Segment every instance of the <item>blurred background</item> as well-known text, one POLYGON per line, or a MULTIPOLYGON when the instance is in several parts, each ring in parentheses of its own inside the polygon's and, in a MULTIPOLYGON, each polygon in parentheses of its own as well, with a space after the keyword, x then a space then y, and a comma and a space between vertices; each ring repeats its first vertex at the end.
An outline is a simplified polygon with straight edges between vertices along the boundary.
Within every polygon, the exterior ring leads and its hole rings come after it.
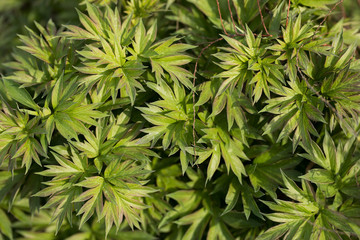
POLYGON ((81 0, 6 0, 0 0, 0 74, 5 71, 3 63, 9 61, 13 50, 19 43, 18 34, 25 34, 26 30, 25 26, 35 30, 34 20, 42 25, 43 25, 51 18, 57 25, 77 22, 77 15, 74 7, 80 7, 81 0))
MULTIPOLYGON (((26 26, 32 29, 35 29, 34 20, 44 26, 49 19, 52 19, 58 27, 64 24, 75 24, 78 20, 75 8, 82 10, 85 8, 84 4, 84 0, 0 0, 0 73, 4 73, 5 71, 3 64, 11 59, 11 53, 16 46, 19 45, 18 34, 26 34, 26 26)), ((344 32, 345 42, 350 43, 357 41, 360 46, 360 0, 345 0, 334 12, 333 16, 343 16, 344 18, 341 23, 344 28, 344 32), (340 12, 342 14, 336 14, 340 12)), ((144 0, 89 0, 97 5, 114 4, 119 4, 131 1, 132 2, 144 2, 144 0)), ((341 20, 337 17, 330 16, 331 20, 335 23, 341 20)), ((187 0, 174 0, 172 1, 163 1, 166 2, 181 2, 187 0)))
MULTIPOLYGON (((0 0, 0 73, 3 73, 5 70, 2 64, 10 59, 11 53, 14 47, 16 47, 19 43, 17 34, 26 34, 26 26, 32 29, 35 29, 34 20, 42 25, 43 25, 50 19, 52 19, 58 27, 64 24, 75 24, 78 20, 75 8, 82 10, 85 8, 84 4, 84 0, 0 0)), ((340 11, 345 19, 343 20, 345 41, 349 43, 357 41, 360 46, 360 0, 345 0, 337 9, 334 13, 334 15, 340 16, 335 13, 340 11)), ((97 5, 114 4, 119 4, 122 2, 126 2, 126 0, 89 0, 97 5)), ((334 17, 333 22, 339 21, 340 19, 334 17)), ((134 0, 141 2, 142 0, 134 0)), ((186 1, 184 0, 176 0, 179 1, 186 1)))

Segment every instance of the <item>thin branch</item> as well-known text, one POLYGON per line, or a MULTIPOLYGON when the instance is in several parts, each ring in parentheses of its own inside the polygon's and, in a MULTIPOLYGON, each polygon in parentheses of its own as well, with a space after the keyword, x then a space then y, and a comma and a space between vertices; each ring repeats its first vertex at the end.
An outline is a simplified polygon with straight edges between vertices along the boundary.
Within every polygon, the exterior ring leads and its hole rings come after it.
POLYGON ((348 17, 346 15, 346 11, 344 6, 342 3, 340 7, 341 9, 342 17, 344 18, 348 17))
POLYGON ((289 15, 291 4, 291 0, 289 0, 288 5, 287 13, 286 22, 286 28, 288 25, 289 15))
POLYGON ((270 35, 266 27, 262 13, 260 4, 260 0, 257 0, 257 3, 261 19, 262 24, 265 31, 268 35, 270 35))
POLYGON ((340 1, 336 3, 326 16, 324 18, 317 28, 312 37, 311 40, 313 40, 313 39, 317 33, 320 28, 329 16, 336 8, 339 4, 342 4, 344 0, 340 0, 340 1))
POLYGON ((222 17, 221 12, 219 1, 220 0, 216 0, 217 4, 217 6, 218 10, 221 23, 223 30, 226 35, 228 35, 228 34, 224 26, 222 17))
POLYGON ((194 88, 192 93, 193 105, 193 124, 192 128, 193 140, 193 145, 194 161, 195 163, 196 157, 196 133, 195 129, 196 117, 195 96, 196 76, 197 71, 198 63, 204 51, 217 42, 218 42, 224 39, 221 37, 211 42, 201 50, 199 55, 196 61, 193 76, 193 88, 194 88))
POLYGON ((315 164, 311 161, 310 161, 306 168, 305 172, 308 173, 312 168, 315 164))
POLYGON ((237 33, 237 31, 235 23, 232 12, 230 4, 230 0, 227 0, 228 6, 228 7, 230 14, 234 29, 235 33, 237 33))
POLYGON ((233 5, 235 8, 236 13, 238 21, 241 25, 244 31, 245 31, 246 28, 245 27, 237 10, 236 11, 236 7, 234 1, 235 0, 231 1, 233 2, 233 5))

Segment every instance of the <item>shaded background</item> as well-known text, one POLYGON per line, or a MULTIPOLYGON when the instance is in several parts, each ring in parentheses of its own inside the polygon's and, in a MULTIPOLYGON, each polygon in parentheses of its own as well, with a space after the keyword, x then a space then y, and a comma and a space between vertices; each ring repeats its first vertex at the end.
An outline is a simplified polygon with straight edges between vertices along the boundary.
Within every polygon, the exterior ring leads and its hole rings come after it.
MULTIPOLYGON (((16 46, 19 45, 17 34, 26 34, 26 26, 32 29, 35 29, 34 20, 43 25, 50 19, 53 20, 57 26, 61 26, 63 24, 75 24, 78 22, 78 18, 75 9, 83 10, 85 9, 84 0, 0 0, 0 73, 5 73, 5 68, 2 64, 11 59, 11 53, 16 46)), ((357 41, 360 47, 360 0, 345 0, 336 11, 341 11, 343 17, 345 17, 344 22, 344 37, 346 43, 351 43, 357 41)), ((126 2, 126 0, 119 1, 117 0, 90 0, 90 1, 99 5, 120 3, 122 2, 126 2)), ((338 17, 330 17, 333 22, 339 21, 338 17)), ((185 0, 178 0, 176 1, 163 1, 166 2, 182 2, 185 0)), ((335 12, 333 16, 340 16, 335 12)))

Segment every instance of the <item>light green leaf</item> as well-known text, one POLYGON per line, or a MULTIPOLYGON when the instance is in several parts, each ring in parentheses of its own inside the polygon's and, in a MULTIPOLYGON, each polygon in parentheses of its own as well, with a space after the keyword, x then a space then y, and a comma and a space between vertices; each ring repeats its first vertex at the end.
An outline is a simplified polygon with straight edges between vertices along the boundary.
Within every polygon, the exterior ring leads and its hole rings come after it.
POLYGON ((4 86, 6 89, 6 94, 7 94, 13 99, 22 104, 35 110, 39 110, 40 108, 35 102, 31 96, 25 88, 21 88, 18 84, 10 80, 2 79, 4 86))
POLYGON ((302 176, 300 177, 302 178, 310 181, 317 184, 330 184, 334 182, 334 177, 332 173, 327 170, 323 169, 311 169, 309 172, 302 176))
POLYGON ((303 6, 307 6, 317 8, 326 7, 326 5, 329 5, 334 4, 338 2, 338 0, 314 0, 316 1, 310 0, 299 0, 299 3, 305 5, 303 6))
POLYGON ((2 233, 10 239, 13 239, 13 235, 12 230, 11 223, 8 217, 5 212, 1 209, 0 210, 0 220, 1 218, 0 225, 0 229, 1 233, 2 233))

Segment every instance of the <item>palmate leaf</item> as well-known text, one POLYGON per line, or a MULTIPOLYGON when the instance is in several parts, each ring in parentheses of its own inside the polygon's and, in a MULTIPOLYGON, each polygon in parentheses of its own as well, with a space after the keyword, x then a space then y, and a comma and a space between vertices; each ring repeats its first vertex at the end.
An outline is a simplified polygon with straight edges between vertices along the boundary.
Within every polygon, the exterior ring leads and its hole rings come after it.
POLYGON ((284 235, 283 239, 336 239, 340 236, 343 240, 341 236, 345 237, 348 232, 355 233, 351 226, 355 223, 353 219, 348 218, 341 213, 327 208, 324 197, 318 188, 315 196, 311 185, 302 180, 302 190, 289 178, 283 173, 283 180, 287 189, 282 189, 283 193, 297 202, 296 203, 282 200, 275 200, 277 203, 262 201, 274 212, 266 215, 269 219, 275 222, 280 222, 281 224, 269 229, 264 233, 260 235, 257 239, 275 239, 284 235))
POLYGON ((326 123, 326 122, 320 109, 322 109, 324 104, 319 98, 315 97, 313 92, 310 91, 304 81, 300 82, 298 80, 294 82, 289 81, 290 88, 284 87, 284 92, 279 91, 276 93, 282 97, 273 98, 266 101, 267 104, 260 112, 266 111, 277 115, 270 122, 264 129, 264 135, 268 133, 273 132, 282 128, 277 140, 278 142, 285 137, 288 137, 293 131, 294 133, 292 140, 294 151, 300 140, 305 144, 312 140, 310 135, 318 136, 317 131, 311 121, 326 123))
POLYGON ((186 147, 190 146, 190 136, 192 136, 192 120, 193 110, 190 97, 192 95, 186 95, 184 88, 176 84, 173 84, 173 91, 165 81, 160 79, 157 84, 151 83, 148 84, 149 87, 160 95, 162 99, 149 104, 148 107, 139 107, 138 109, 143 113, 143 117, 149 122, 156 126, 144 129, 142 131, 147 134, 138 141, 138 144, 142 144, 152 142, 152 147, 162 136, 162 145, 164 150, 168 149, 171 143, 171 148, 178 147, 184 152, 186 147))
POLYGON ((194 48, 194 46, 187 44, 179 43, 173 44, 180 39, 173 37, 160 42, 154 43, 156 38, 157 25, 155 24, 146 32, 145 28, 141 20, 137 27, 133 43, 133 49, 129 49, 129 50, 133 56, 140 59, 151 63, 153 73, 155 73, 156 79, 161 79, 165 77, 165 71, 169 74, 172 80, 177 84, 181 83, 188 88, 193 88, 192 84, 190 80, 193 76, 188 70, 180 67, 190 62, 192 58, 184 54, 185 51, 194 48))
POLYGON ((85 39, 93 40, 93 44, 86 45, 84 49, 78 52, 83 58, 82 62, 85 66, 78 66, 77 70, 90 76, 83 78, 81 82, 91 85, 97 82, 100 89, 105 85, 111 92, 114 102, 118 91, 124 86, 126 89, 126 94, 130 97, 132 104, 134 104, 136 93, 136 89, 144 90, 142 86, 137 80, 144 71, 144 67, 141 62, 136 59, 129 60, 128 46, 134 36, 136 28, 131 27, 131 15, 122 23, 118 11, 114 11, 107 7, 105 14, 96 7, 87 3, 88 16, 78 11, 80 21, 85 29, 75 26, 66 26, 70 31, 65 33, 65 35, 78 40, 85 39))
POLYGON ((65 147, 56 147, 57 152, 53 152, 53 155, 59 165, 49 165, 45 167, 49 168, 37 174, 54 178, 50 181, 46 182, 47 187, 34 195, 40 197, 49 197, 47 203, 41 208, 51 208, 56 207, 52 217, 52 221, 56 221, 57 226, 56 231, 58 232, 65 218, 67 218, 70 224, 72 224, 73 207, 79 208, 79 204, 74 205, 73 200, 82 193, 81 188, 74 185, 86 177, 85 172, 89 172, 90 173, 94 171, 88 164, 88 160, 84 157, 80 156, 77 152, 71 149, 71 156, 68 153, 65 147))
POLYGON ((225 70, 214 77, 222 78, 226 78, 226 80, 222 82, 217 93, 217 96, 221 95, 227 88, 230 88, 230 93, 237 85, 241 92, 244 85, 246 86, 245 90, 248 95, 253 96, 254 102, 258 102, 263 92, 269 99, 271 88, 268 86, 272 86, 281 90, 284 83, 285 83, 283 75, 281 71, 282 67, 277 64, 274 64, 275 58, 267 55, 265 46, 261 44, 261 38, 259 35, 257 39, 247 26, 246 33, 246 42, 244 43, 232 38, 226 36, 222 36, 232 48, 221 48, 229 53, 216 53, 214 56, 223 61, 218 65, 225 70), (248 82, 248 86, 244 84, 248 82))
POLYGON ((89 60, 87 61, 82 61, 85 66, 77 67, 77 70, 85 74, 90 74, 93 76, 84 78, 82 81, 89 85, 94 84, 94 82, 101 82, 98 84, 106 84, 106 87, 111 89, 113 97, 115 97, 118 90, 125 87, 127 95, 130 97, 132 104, 134 104, 137 89, 145 91, 143 87, 138 80, 145 70, 144 64, 137 60, 127 60, 126 55, 127 51, 125 47, 121 47, 118 43, 113 47, 105 40, 101 38, 101 45, 104 50, 101 50, 95 46, 89 45, 86 47, 89 48, 78 53, 89 60))
POLYGON ((131 124, 129 121, 131 112, 127 110, 118 115, 117 119, 112 115, 108 118, 101 119, 95 129, 95 134, 89 130, 82 131, 82 135, 85 137, 85 141, 71 141, 71 144, 89 158, 94 158, 94 163, 99 173, 101 172, 104 164, 107 165, 115 159, 139 161, 145 163, 150 161, 149 156, 157 157, 159 156, 147 148, 147 146, 137 144, 138 139, 136 138, 140 133, 143 124, 139 123, 131 124))
POLYGON ((121 24, 119 13, 108 8, 104 15, 98 8, 88 4, 87 8, 89 16, 79 12, 80 20, 86 30, 73 26, 67 26, 70 31, 65 34, 76 39, 92 39, 94 42, 85 46, 83 50, 78 52, 83 58, 82 62, 83 66, 76 67, 78 71, 85 74, 90 75, 81 79, 84 84, 91 85, 97 82, 97 88, 100 89, 104 86, 110 90, 114 101, 119 90, 125 87, 127 96, 129 96, 133 106, 135 101, 137 90, 145 91, 140 80, 145 78, 142 76, 145 71, 145 67, 143 63, 151 63, 152 69, 157 78, 163 77, 166 71, 176 83, 180 82, 188 88, 192 88, 191 80, 192 74, 179 66, 189 63, 193 59, 183 53, 183 52, 194 47, 186 44, 173 44, 178 38, 171 38, 165 41, 155 43, 157 29, 154 23, 147 33, 141 20, 136 26, 131 26, 131 15, 121 24))
POLYGON ((85 202, 76 214, 83 215, 80 222, 80 227, 92 216, 95 210, 99 219, 105 218, 106 230, 107 234, 110 230, 114 222, 118 229, 119 228, 124 216, 131 228, 135 227, 140 228, 139 222, 140 222, 139 212, 147 207, 142 202, 142 198, 155 191, 154 189, 145 186, 137 179, 148 173, 142 166, 136 166, 133 162, 129 161, 119 162, 114 161, 105 169, 104 177, 98 176, 89 177, 76 185, 78 186, 90 188, 77 197, 73 202, 85 202))
POLYGON ((241 129, 233 129, 230 133, 219 127, 213 128, 206 128, 201 130, 206 134, 199 139, 198 143, 207 143, 210 147, 203 149, 201 148, 197 149, 197 155, 198 157, 196 163, 201 164, 211 156, 210 160, 208 164, 207 173, 207 181, 210 180, 219 166, 222 158, 224 161, 228 172, 231 170, 237 177, 240 182, 242 182, 242 176, 247 176, 244 165, 241 159, 248 160, 248 158, 244 152, 244 144, 242 140, 241 129))
MULTIPOLYGON (((296 20, 293 16, 289 18, 289 23, 286 28, 287 29, 282 28, 283 40, 277 39, 278 44, 274 44, 266 48, 276 52, 275 56, 276 55, 281 55, 276 59, 281 60, 287 60, 286 67, 286 73, 291 81, 296 81, 297 75, 298 73, 297 64, 306 62, 307 56, 307 52, 313 52, 319 54, 328 55, 330 47, 325 45, 330 41, 326 39, 311 39, 313 41, 308 41, 312 36, 314 34, 312 24, 308 23, 302 26, 302 18, 301 14, 296 17, 296 20)), ((311 64, 308 60, 310 66, 305 66, 304 65, 305 69, 310 68, 311 64)))
MULTIPOLYGON (((216 95, 217 89, 220 87, 219 82, 215 81, 207 81, 198 85, 196 90, 199 92, 199 97, 197 103, 196 102, 195 106, 201 106, 208 102, 210 99, 214 99, 216 95)), ((220 97, 219 95, 218 97, 220 97)))
POLYGON ((255 192, 257 192, 261 189, 264 189, 272 198, 276 199, 276 189, 282 184, 281 177, 281 170, 288 174, 295 175, 296 171, 291 170, 300 163, 301 157, 293 156, 292 152, 291 145, 273 144, 271 147, 262 145, 252 146, 249 152, 247 152, 250 158, 254 158, 251 164, 246 165, 246 172, 248 173, 250 182, 253 187, 255 192), (256 154, 254 157, 252 154, 256 154))
POLYGON ((55 25, 53 21, 49 20, 46 28, 42 27, 40 24, 36 23, 36 25, 41 34, 41 37, 36 34, 35 32, 28 28, 29 36, 24 36, 20 35, 20 39, 26 46, 20 46, 19 48, 31 54, 41 60, 49 64, 55 62, 55 60, 60 59, 67 54, 65 50, 67 43, 66 39, 57 36, 60 31, 57 30, 55 25))
POLYGON ((15 113, 10 107, 4 105, 4 111, 0 111, 0 144, 1 148, 0 153, 0 164, 6 162, 10 170, 14 170, 16 166, 16 159, 21 158, 22 160, 21 167, 25 166, 26 172, 29 170, 33 160, 34 161, 41 166, 41 161, 39 155, 42 157, 47 157, 46 150, 39 142, 38 137, 45 133, 43 126, 39 122, 39 118, 35 117, 31 119, 28 114, 24 114, 19 111, 15 113))
POLYGON ((356 148, 356 143, 354 138, 338 141, 337 147, 327 131, 325 135, 321 149, 313 140, 310 147, 304 147, 307 152, 306 154, 299 155, 310 160, 322 168, 313 168, 301 177, 316 184, 326 197, 333 197, 339 191, 351 197, 360 199, 360 195, 358 189, 357 177, 360 172, 359 157, 353 154, 356 148))
POLYGON ((172 221, 186 215, 186 214, 190 213, 198 208, 198 207, 201 202, 202 197, 200 191, 190 190, 179 190, 166 195, 168 197, 175 200, 178 204, 165 214, 161 221, 160 222, 158 227, 161 229, 167 225, 173 224, 172 223, 172 221))
POLYGON ((349 130, 349 124, 352 125, 350 119, 357 121, 358 111, 359 111, 358 104, 359 100, 357 95, 355 94, 358 90, 359 86, 358 72, 351 70, 351 62, 350 60, 354 53, 355 45, 352 45, 347 48, 343 48, 343 35, 341 31, 332 41, 332 48, 330 54, 326 56, 320 56, 313 54, 309 54, 310 58, 303 54, 299 54, 299 63, 302 69, 304 75, 308 76, 307 80, 322 97, 330 103, 334 108, 330 112, 331 116, 330 127, 331 131, 336 125, 337 121, 344 130, 349 130))
POLYGON ((5 79, 19 83, 23 86, 27 87, 39 84, 45 84, 49 81, 51 81, 49 71, 51 69, 50 65, 40 63, 40 61, 27 52, 20 51, 16 51, 14 55, 15 61, 4 64, 9 68, 15 70, 12 75, 4 77, 5 79), (45 68, 44 70, 39 66, 46 65, 42 68, 45 68), (47 70, 45 66, 48 68, 47 70))
POLYGON ((72 214, 74 210, 82 217, 79 223, 80 227, 96 212, 99 220, 105 217, 106 230, 106 234, 109 232, 113 223, 119 228, 124 216, 130 226, 140 228, 139 222, 143 221, 139 218, 139 212, 146 207, 141 199, 156 190, 142 185, 145 185, 144 176, 150 172, 145 170, 143 165, 138 165, 132 161, 120 161, 113 160, 106 168, 103 176, 95 175, 98 172, 94 165, 89 165, 87 156, 82 156, 72 148, 70 155, 64 147, 55 147, 57 153, 52 153, 59 165, 51 165, 47 166, 48 169, 39 173, 43 176, 53 177, 53 179, 45 183, 48 187, 39 192, 34 196, 49 197, 49 199, 43 208, 50 208, 55 207, 52 219, 57 221, 57 232, 66 217, 71 224, 72 220, 72 214), (82 188, 89 189, 83 192, 82 188))
MULTIPOLYGON (((337 121, 344 130, 349 130, 349 124, 351 127, 351 123, 350 119, 355 121, 355 125, 357 123, 359 108, 359 102, 360 100, 357 94, 355 94, 359 89, 359 78, 358 73, 349 71, 349 64, 350 63, 346 62, 344 68, 327 77, 323 82, 321 88, 321 92, 327 100, 332 102, 335 108, 335 113, 333 110, 331 113, 331 118, 337 121)), ((347 54, 349 59, 353 52, 352 50, 350 54, 345 53, 339 60, 347 54)), ((332 130, 335 126, 333 123, 330 127, 332 130)))
POLYGON ((69 80, 69 76, 62 76, 57 80, 52 90, 52 95, 47 97, 45 103, 43 112, 47 113, 44 119, 48 143, 50 141, 55 128, 58 130, 61 135, 68 139, 74 138, 78 139, 77 132, 84 132, 85 127, 84 124, 97 125, 97 123, 94 119, 106 117, 106 114, 99 111, 95 110, 100 104, 88 104, 84 103, 87 93, 84 88, 79 87, 76 78, 69 80))
MULTIPOLYGON (((83 39, 100 40, 101 37, 105 39, 107 35, 105 29, 101 28, 106 26, 104 24, 106 18, 110 21, 119 20, 114 18, 117 11, 110 11, 106 12, 107 17, 104 17, 102 12, 96 6, 91 4, 88 1, 86 4, 88 16, 78 10, 77 11, 81 23, 85 29, 76 26, 70 25, 65 26, 69 31, 64 33, 64 35, 69 37, 73 39, 83 39)), ((113 23, 121 23, 116 21, 113 23)), ((118 26, 120 25, 115 25, 118 26)))
POLYGON ((180 39, 176 38, 170 38, 168 40, 156 43, 152 46, 152 50, 154 54, 148 56, 150 60, 152 66, 152 70, 155 74, 157 79, 161 79, 162 76, 164 76, 164 71, 168 73, 173 81, 177 84, 181 83, 183 85, 188 88, 192 89, 193 85, 189 79, 193 78, 193 74, 192 74, 187 70, 179 66, 181 66, 191 62, 192 58, 188 56, 183 54, 184 51, 195 47, 187 44, 172 44, 176 41, 180 39))
POLYGON ((83 215, 80 222, 80 227, 91 217, 94 212, 95 208, 97 212, 100 212, 103 204, 102 191, 104 187, 104 180, 102 177, 98 176, 93 176, 95 177, 90 177, 77 184, 77 186, 89 188, 90 189, 86 191, 73 200, 73 202, 85 202, 81 208, 79 209, 78 214, 79 215, 83 214, 83 215))
POLYGON ((4 77, 4 79, 21 84, 22 87, 26 87, 37 86, 33 89, 36 97, 42 93, 47 95, 50 87, 54 81, 52 80, 59 78, 61 74, 65 71, 69 73, 73 72, 72 64, 76 61, 73 54, 74 50, 72 46, 70 47, 69 41, 65 38, 58 35, 62 32, 62 29, 56 29, 55 24, 50 20, 45 28, 36 22, 35 24, 41 34, 38 34, 28 28, 28 36, 20 36, 20 40, 25 45, 18 47, 23 51, 16 51, 13 56, 15 60, 6 64, 7 67, 14 70, 14 72, 8 76, 4 77))

